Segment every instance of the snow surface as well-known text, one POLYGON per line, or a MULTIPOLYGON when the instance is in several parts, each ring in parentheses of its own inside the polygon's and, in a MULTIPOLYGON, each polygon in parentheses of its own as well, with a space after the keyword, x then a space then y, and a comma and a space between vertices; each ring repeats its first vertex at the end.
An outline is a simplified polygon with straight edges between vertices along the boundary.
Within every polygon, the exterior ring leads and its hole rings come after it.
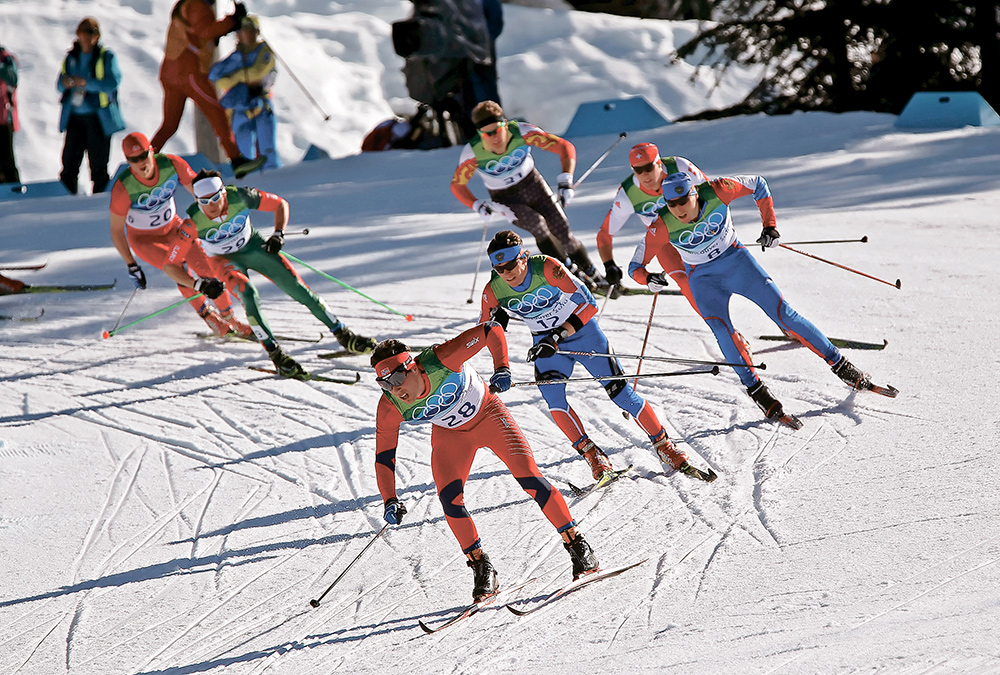
MULTIPOLYGON (((257 344, 196 339, 207 327, 185 306, 106 339, 99 339, 120 317, 123 324, 175 302, 180 297, 162 273, 149 269, 150 289, 134 294, 107 232, 105 196, 0 202, 1 262, 49 261, 43 271, 9 273, 32 284, 118 282, 113 292, 0 297, 0 313, 41 320, 3 322, 0 354, 0 673, 234 673, 239 674, 609 672, 609 673, 991 673, 1000 671, 996 259, 1000 256, 1000 129, 966 128, 932 133, 897 133, 891 115, 856 113, 741 117, 633 133, 580 188, 569 212, 574 228, 595 255, 594 236, 619 182, 628 173, 625 149, 641 139, 695 160, 709 174, 762 173, 770 183, 785 241, 869 236, 870 242, 800 248, 903 286, 900 290, 785 250, 754 251, 795 308, 833 336, 890 342, 883 352, 848 351, 848 356, 880 381, 900 388, 899 399, 852 393, 805 349, 755 339, 777 331, 757 308, 737 297, 732 303, 736 323, 767 368, 761 375, 805 427, 797 433, 764 420, 729 370, 717 376, 642 379, 639 388, 692 453, 721 476, 713 485, 664 473, 642 432, 593 384, 576 385, 568 393, 593 438, 618 466, 635 465, 619 483, 581 500, 571 498, 566 482, 589 483, 589 471, 553 424, 536 389, 520 386, 503 395, 526 433, 543 473, 563 491, 602 563, 608 567, 648 558, 640 568, 592 587, 529 617, 493 607, 464 623, 428 637, 416 625, 443 620, 470 600, 471 574, 441 514, 429 469, 429 428, 403 429, 397 471, 400 494, 410 511, 402 526, 390 527, 315 610, 307 602, 321 594, 383 527, 381 501, 373 478, 374 411, 380 393, 363 357, 333 361, 316 358, 338 347, 330 336, 317 343, 286 342, 291 354, 319 372, 363 377, 356 386, 278 380, 245 367, 269 365, 257 344)), ((309 236, 288 237, 287 251, 415 319, 412 323, 317 275, 303 275, 355 331, 422 344, 447 339, 472 324, 479 311, 465 301, 485 284, 485 264, 474 284, 482 223, 450 196, 458 149, 359 155, 299 164, 245 182, 280 193, 292 206, 292 228, 309 227, 309 236)), ((547 521, 488 450, 480 451, 465 496, 504 586, 538 579, 518 594, 536 598, 569 579, 569 559, 547 521)), ((5 44, 23 56, 51 45, 62 48, 84 7, 92 14, 110 3, 60 3, 54 12, 26 2, 0 4, 5 44)), ((264 4, 288 36, 337 32, 340 40, 366 21, 383 28, 403 14, 402 3, 371 2, 370 15, 342 2, 264 4)), ((681 297, 664 296, 658 301, 647 354, 712 361, 721 357, 710 331, 681 297)), ((155 104, 163 2, 134 2, 122 9, 132 29, 117 40, 121 56, 147 53, 145 85, 135 75, 128 95, 155 104)), ((610 300, 600 322, 619 354, 638 354, 650 312, 648 297, 610 300)), ((322 327, 306 311, 261 279, 263 308, 280 334, 318 338, 322 327)), ((355 146, 370 123, 389 111, 389 96, 347 102, 333 137, 355 146)), ((531 341, 523 326, 512 324, 509 339, 515 381, 531 379, 522 357, 531 341)), ((759 219, 752 201, 735 203, 737 229, 745 242, 759 235, 759 219)), ((617 132, 574 140, 585 167, 617 138, 617 132)), ((631 221, 615 241, 618 263, 625 263, 642 229, 631 221)), ((312 58, 316 39, 279 44, 284 59, 312 58)), ((545 11, 554 32, 536 43, 554 44, 558 25, 592 20, 545 11)), ((52 169, 18 145, 30 180, 52 169)), ((515 43, 544 30, 548 20, 525 21, 515 43)), ((58 146, 27 129, 32 146, 58 156, 58 146)), ((539 165, 552 180, 558 170, 554 156, 539 152, 539 165)), ((556 109, 563 80, 537 102, 556 109)), ((651 32, 682 30, 673 24, 644 22, 651 32)), ((686 86, 682 71, 664 76, 678 91, 686 86)), ((351 65, 382 83, 397 77, 351 65)), ((526 117, 536 103, 523 91, 526 117)), ((559 114, 568 119, 577 91, 559 114)))

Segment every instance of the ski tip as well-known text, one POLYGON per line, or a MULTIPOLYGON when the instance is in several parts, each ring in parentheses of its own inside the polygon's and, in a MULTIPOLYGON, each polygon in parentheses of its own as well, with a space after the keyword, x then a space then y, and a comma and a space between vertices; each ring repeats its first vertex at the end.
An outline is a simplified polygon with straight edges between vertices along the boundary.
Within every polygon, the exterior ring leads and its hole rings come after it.
POLYGON ((420 627, 425 633, 430 634, 436 630, 428 626, 420 619, 418 619, 418 623, 420 627))

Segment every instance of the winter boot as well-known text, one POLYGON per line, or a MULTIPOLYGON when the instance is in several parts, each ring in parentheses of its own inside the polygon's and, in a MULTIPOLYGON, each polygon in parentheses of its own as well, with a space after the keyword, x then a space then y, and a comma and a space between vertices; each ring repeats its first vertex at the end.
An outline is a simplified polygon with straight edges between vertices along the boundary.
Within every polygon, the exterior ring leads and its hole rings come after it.
POLYGON ((609 459, 603 451, 599 448, 588 438, 584 437, 581 441, 574 443, 574 447, 585 459, 592 470, 592 475, 595 480, 600 480, 604 473, 614 471, 609 459))
POLYGON ((201 315, 203 319, 208 325, 216 336, 225 336, 234 331, 230 324, 225 320, 212 308, 208 308, 206 312, 201 315))
POLYGON ((268 350, 268 356, 274 364, 278 373, 282 377, 300 379, 304 379, 307 374, 300 364, 291 357, 279 346, 275 346, 274 349, 268 350))
POLYGON ((483 552, 480 558, 467 561, 467 565, 474 570, 474 579, 473 600, 478 603, 487 597, 497 592, 498 588, 497 574, 489 559, 488 555, 483 552))
POLYGON ((250 159, 241 154, 236 158, 231 161, 231 165, 235 178, 240 179, 253 171, 262 167, 267 160, 267 156, 259 156, 254 159, 250 159))
POLYGON ((228 311, 228 312, 221 314, 221 319, 229 324, 232 333, 242 338, 253 338, 254 334, 252 328, 247 324, 238 320, 232 310, 228 311))
POLYGON ((776 399, 771 394, 762 381, 758 381, 755 385, 747 388, 747 393, 760 408, 768 419, 778 419, 784 416, 782 404, 776 399))
POLYGON ((859 369, 842 356, 839 362, 832 367, 832 372, 836 375, 849 386, 856 390, 863 390, 871 388, 871 383, 870 376, 859 369))
POLYGON ((335 337, 345 350, 359 354, 371 353, 374 349, 377 343, 373 338, 361 336, 356 334, 348 328, 343 326, 334 332, 335 337))
POLYGON ((570 554, 572 562, 572 571, 574 581, 584 574, 595 572, 599 569, 599 563, 594 553, 582 534, 577 533, 575 537, 563 545, 570 554))
POLYGON ((685 453, 677 449, 674 443, 668 438, 665 429, 653 440, 653 446, 662 463, 676 470, 680 470, 683 465, 687 463, 687 457, 685 453))

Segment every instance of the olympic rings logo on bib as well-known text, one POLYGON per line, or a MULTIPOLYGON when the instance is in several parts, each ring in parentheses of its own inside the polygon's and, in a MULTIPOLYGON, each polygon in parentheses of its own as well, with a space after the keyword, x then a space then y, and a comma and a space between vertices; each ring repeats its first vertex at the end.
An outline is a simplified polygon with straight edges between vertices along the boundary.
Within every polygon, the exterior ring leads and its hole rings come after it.
POLYGON ((533 293, 528 293, 518 298, 511 299, 507 304, 507 309, 523 316, 535 311, 546 309, 552 304, 552 301, 555 297, 555 293, 552 288, 544 287, 533 293))
POLYGON ((498 176, 511 171, 523 164, 529 155, 529 148, 522 146, 517 148, 507 155, 503 156, 498 160, 489 160, 482 169, 486 173, 494 176, 498 176))
POLYGON ((204 237, 208 242, 216 243, 230 238, 242 232, 246 226, 247 214, 240 214, 232 220, 224 224, 218 228, 212 228, 205 233, 204 237))
POLYGON ((696 248, 715 238, 722 230, 726 219, 724 214, 718 213, 713 213, 704 221, 699 223, 696 227, 681 232, 677 238, 678 244, 686 248, 696 248))
POLYGON ((162 204, 172 199, 178 187, 178 183, 175 178, 171 178, 161 185, 154 188, 148 192, 142 194, 137 197, 134 203, 134 207, 144 210, 153 210, 157 208, 162 204))
POLYGON ((666 203, 664 199, 661 197, 654 201, 647 201, 643 203, 638 211, 641 215, 652 216, 657 215, 657 213, 665 207, 666 203))
POLYGON ((451 381, 453 382, 445 382, 434 395, 428 398, 426 404, 422 407, 413 409, 413 419, 423 419, 432 418, 444 412, 458 400, 458 395, 460 392, 460 383, 451 381))

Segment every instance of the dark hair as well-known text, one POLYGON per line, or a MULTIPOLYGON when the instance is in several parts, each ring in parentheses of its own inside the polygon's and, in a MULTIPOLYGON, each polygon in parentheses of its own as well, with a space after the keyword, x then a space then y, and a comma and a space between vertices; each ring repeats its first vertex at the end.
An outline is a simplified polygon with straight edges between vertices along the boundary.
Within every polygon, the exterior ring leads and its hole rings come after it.
POLYGON ((409 347, 401 341, 396 339, 386 339, 377 344, 370 358, 370 365, 373 367, 383 360, 394 355, 409 351, 409 347))
POLYGON ((222 175, 219 171, 211 169, 201 169, 195 177, 192 183, 210 177, 217 177, 221 179, 222 175))
POLYGON ((490 100, 479 102, 473 109, 470 116, 474 125, 478 127, 486 121, 487 125, 490 121, 498 121, 504 117, 504 113, 502 108, 497 102, 490 100))
POLYGON ((510 230, 504 230, 497 233, 488 245, 487 252, 492 253, 496 251, 514 246, 523 245, 523 241, 518 234, 510 230))

